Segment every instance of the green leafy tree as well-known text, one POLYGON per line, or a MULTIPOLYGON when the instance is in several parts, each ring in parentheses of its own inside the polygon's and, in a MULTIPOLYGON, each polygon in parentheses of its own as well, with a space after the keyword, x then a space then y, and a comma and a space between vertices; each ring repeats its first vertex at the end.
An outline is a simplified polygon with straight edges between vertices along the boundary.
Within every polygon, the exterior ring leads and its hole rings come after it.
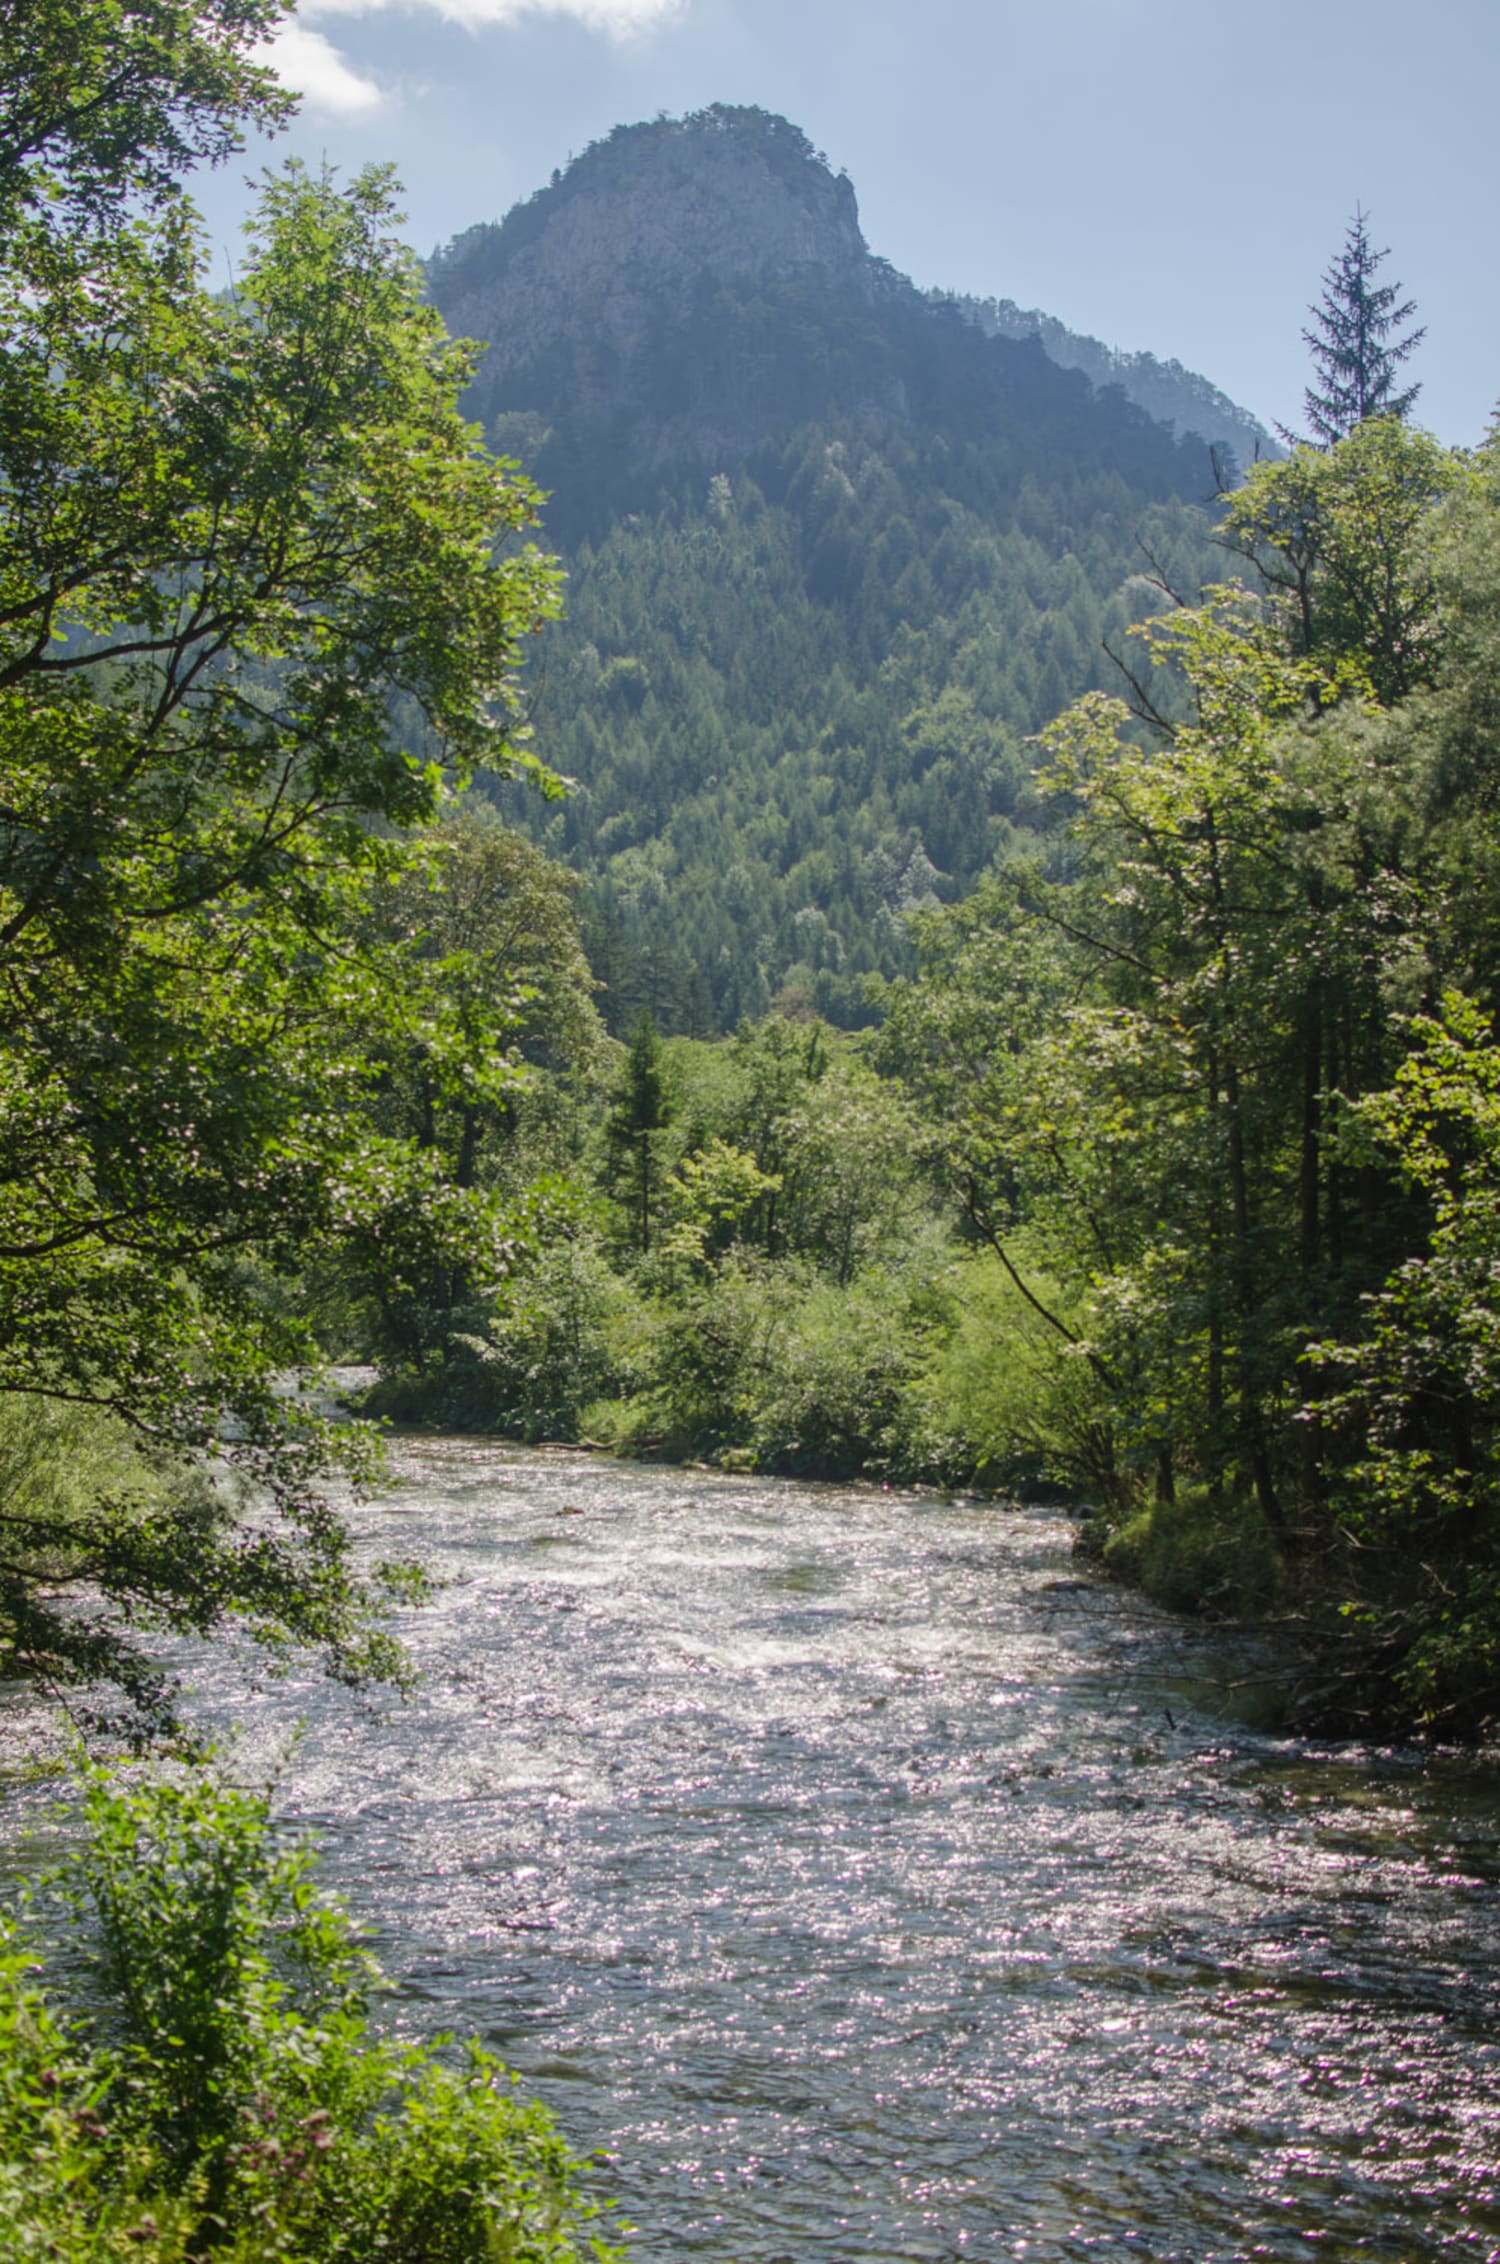
POLYGON ((1400 1175, 1430 1217, 1431 1231, 1368 1301, 1365 1327, 1352 1341, 1314 1345, 1310 1362, 1316 1376, 1337 1386, 1326 1408, 1354 1442, 1336 1484, 1339 1516, 1357 1545, 1346 1555, 1347 1605, 1371 1654, 1357 1679, 1370 1688, 1391 1679, 1412 1714, 1432 1731, 1482 1733, 1500 1717, 1500 1303, 1495 1285, 1500 1236, 1500 1054, 1489 1019, 1455 992, 1438 1018, 1420 1017, 1412 1026, 1413 1045, 1391 1087, 1361 1103, 1351 1138, 1400 1175))
POLYGON ((242 148, 247 128, 271 128, 287 117, 295 104, 254 50, 289 14, 288 0, 31 0, 0 12, 0 200, 10 225, 22 214, 54 230, 115 232, 129 200, 157 206, 180 198, 184 174, 196 163, 217 163, 242 148))
POLYGON ((664 1176, 663 1137, 676 1115, 660 1038, 651 1016, 643 1015, 635 1026, 605 1128, 608 1168, 615 1186, 624 1188, 635 1242, 643 1256, 650 1252, 655 1211, 664 1176))
POLYGON ((1468 476, 1461 458, 1387 413, 1358 423, 1341 445, 1329 449, 1298 448, 1289 460, 1253 466, 1243 485, 1224 501, 1223 540, 1249 563, 1268 594, 1279 635, 1291 651, 1336 665, 1358 661, 1379 704, 1390 707, 1432 680, 1440 652, 1435 544, 1430 539, 1435 507, 1464 488, 1468 476))
MULTIPOLYGON (((1482 1733, 1496 1716, 1494 1448, 1494 1005, 1497 500, 1492 440, 1473 460, 1447 456, 1388 417, 1253 477, 1230 511, 1235 539, 1268 566, 1268 600, 1231 588, 1149 624, 1137 708, 1092 697, 1047 733, 1052 763, 1038 781, 1065 828, 1053 858, 1010 859, 969 903, 918 920, 923 982, 895 989, 888 1045, 942 1127, 957 1192, 1052 1358, 1049 1400, 1069 1412, 1066 1452, 1095 1441, 1093 1484, 1115 1523, 1114 1550, 1176 1599, 1295 1596, 1302 1625, 1319 1629, 1321 1705, 1332 1718, 1482 1733), (1468 994, 1432 1011, 1456 976, 1468 994)), ((973 1337, 972 1312, 934 1354, 927 1376, 963 1375, 973 1337)))
POLYGON ((1137 1216, 1110 1271, 1097 1274, 1108 1341, 1123 1333, 1147 1397, 1215 1479, 1234 1469, 1277 1531, 1286 1527, 1272 1440, 1280 1354, 1279 1160, 1304 981, 1327 949, 1326 921, 1299 868, 1298 828, 1327 805, 1290 772, 1278 738, 1308 708, 1336 692, 1311 663, 1285 659, 1233 594, 1208 608, 1161 623, 1152 641, 1172 648, 1192 693, 1195 715, 1160 748, 1142 749, 1124 732, 1125 711, 1100 700, 1085 703, 1054 727, 1049 788, 1075 804, 1072 830, 1087 860, 1078 882, 1030 892, 1034 916, 1058 924, 1094 963, 1093 1001, 1070 1018, 1083 1044, 1073 1055, 1097 1093, 1128 1112, 1137 1179, 1155 1190, 1156 1223, 1137 1216))
POLYGON ((97 1410, 154 1456, 213 1469, 190 1503, 130 1488, 59 1522, 0 1501, 0 1659, 57 1685, 112 1672, 149 1716, 154 1688, 120 1616, 203 1631, 230 1620, 315 1643, 346 1674, 382 1665, 320 1476, 360 1464, 360 1450, 276 1388, 277 1369, 309 1352, 306 1333, 254 1295, 253 1268, 300 1265, 401 1204, 434 1241, 470 1245, 490 1230, 420 1147, 370 1129, 366 1104, 383 1044, 399 1043, 408 995, 366 937, 370 889, 389 882, 455 777, 482 763, 537 765, 519 749, 508 682, 520 642, 554 606, 552 573, 525 541, 532 491, 484 453, 454 407, 469 362, 424 302, 414 263, 394 239, 390 183, 370 174, 344 192, 294 166, 267 181, 233 296, 209 293, 197 220, 173 188, 189 156, 219 154, 278 102, 247 54, 276 11, 226 4, 45 8, 10 86, 11 185, 0 212, 0 857, 0 1101, 8 1130, 0 1176, 0 1403, 41 1397, 97 1410), (251 1533, 237 1522, 237 1483, 272 1505, 251 1533), (64 1601, 75 1582, 103 1596, 97 1612, 64 1601))
POLYGON ((362 1350, 411 1375, 442 1360, 448 1339, 481 1325, 502 1271, 514 1262, 514 1201, 536 1167, 537 1141, 517 1138, 529 1115, 539 1115, 541 1155, 550 1170, 563 1134, 557 1102, 560 1085, 590 1067, 603 1040, 574 914, 575 881, 479 803, 442 819, 428 834, 421 858, 377 887, 365 938, 384 969, 379 1021, 366 1036, 372 1075, 367 1110, 376 1133, 410 1147, 446 1195, 448 1215, 435 1218, 412 1208, 405 1185, 364 1221, 347 1249, 334 1254, 335 1279, 366 1304, 362 1350), (451 1228, 464 1217, 469 1229, 457 1238, 451 1228))
POLYGON ((1418 798, 1409 765, 1392 765, 1360 649, 1307 655, 1247 592, 1230 587, 1144 631, 1154 665, 1177 680, 1176 714, 1147 739, 1126 703, 1091 695, 1044 736, 1052 761, 1037 783, 1066 819, 1067 854, 1052 863, 1013 861, 970 904, 919 922, 924 980, 896 994, 893 1039, 941 1122, 965 1216, 1054 1341, 1059 1372, 1093 1377, 1095 1482, 1123 1515, 1148 1477, 1166 1501, 1184 1476, 1218 1499, 1251 1499, 1278 1546, 1295 1550, 1322 1515, 1327 1437, 1300 1384, 1298 1349, 1330 1311, 1354 1316, 1382 1261, 1369 1216, 1378 1192, 1351 1172, 1336 1130, 1351 1097, 1380 1088, 1396 1064, 1389 1009, 1401 983, 1422 982, 1422 939, 1431 933, 1410 841, 1418 798))
POLYGON ((748 1215, 779 1188, 777 1175, 764 1173, 753 1158, 718 1138, 684 1156, 664 1185, 664 1202, 668 1225, 660 1247, 668 1263, 684 1267, 690 1277, 711 1271, 737 1241, 748 1215))

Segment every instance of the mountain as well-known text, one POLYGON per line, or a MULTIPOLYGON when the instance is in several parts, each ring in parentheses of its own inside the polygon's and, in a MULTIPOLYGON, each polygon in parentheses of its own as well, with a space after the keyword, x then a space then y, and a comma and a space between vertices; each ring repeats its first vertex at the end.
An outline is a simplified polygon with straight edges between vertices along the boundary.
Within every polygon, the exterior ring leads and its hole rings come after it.
POLYGON ((471 400, 482 419, 529 410, 548 419, 633 425, 654 458, 734 455, 808 417, 865 412, 921 420, 952 411, 958 401, 1021 395, 1035 414, 1049 389, 1035 377, 1034 346, 1052 366, 1086 375, 1095 388, 1117 387, 1153 419, 1248 457, 1273 445, 1263 426, 1200 376, 1147 354, 1119 354, 1011 301, 921 292, 865 246, 852 183, 832 173, 798 128, 763 111, 717 106, 688 117, 617 128, 500 222, 473 227, 432 258, 429 285, 451 329, 489 342, 471 400), (955 335, 955 320, 1004 347, 989 353, 955 335))
POLYGON ((1030 816, 1028 737, 1080 691, 1113 678, 1103 647, 1175 589, 1224 572, 1203 505, 1216 484, 1208 447, 1050 357, 1039 337, 1013 338, 920 291, 865 247, 854 192, 785 119, 722 105, 687 117, 618 128, 497 224, 473 227, 431 261, 428 285, 451 330, 489 341, 467 407, 550 491, 545 523, 570 572, 567 620, 546 633, 534 681, 538 748, 577 788, 562 807, 539 812, 502 789, 504 806, 587 879, 593 951, 616 1027, 645 1003, 671 1026, 709 1030, 780 999, 852 1024, 867 1016, 866 979, 907 964, 906 912, 964 891, 1030 816))
POLYGON ((1285 450, 1264 425, 1205 378, 1174 359, 1163 361, 1145 351, 1120 351, 1091 336, 1073 332, 1054 317, 1038 309, 1022 309, 1012 300, 933 292, 932 299, 950 305, 988 335, 1002 335, 1015 339, 1036 338, 1050 359, 1065 368, 1081 370, 1096 387, 1116 385, 1151 416, 1173 427, 1179 435, 1197 434, 1216 449, 1230 453, 1241 466, 1260 458, 1280 458, 1285 450))
POLYGON ((717 108, 693 118, 618 129, 498 224, 471 229, 435 258, 430 287, 451 328, 491 341, 472 399, 482 415, 518 408, 613 420, 630 410, 650 412, 662 443, 702 450, 742 447, 790 399, 784 370, 753 354, 749 366, 731 370, 715 355, 704 308, 720 294, 753 293, 757 285, 830 292, 847 312, 868 309, 879 283, 862 238, 852 186, 816 160, 801 133, 779 118, 717 108))

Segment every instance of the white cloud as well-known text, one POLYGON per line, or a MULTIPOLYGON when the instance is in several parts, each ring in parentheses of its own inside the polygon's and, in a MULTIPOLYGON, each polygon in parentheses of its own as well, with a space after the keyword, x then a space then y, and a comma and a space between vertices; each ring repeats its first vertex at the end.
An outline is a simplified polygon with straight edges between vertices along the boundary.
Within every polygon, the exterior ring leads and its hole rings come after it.
POLYGON ((299 18, 284 25, 259 51, 289 89, 301 95, 309 109, 346 117, 369 115, 386 101, 379 85, 359 72, 321 31, 310 28, 309 20, 365 15, 393 7, 408 13, 427 11, 471 31, 516 22, 527 16, 564 16, 615 39, 625 39, 682 12, 691 0, 302 0, 299 18))
POLYGON ((288 89, 301 95, 310 109, 348 117, 367 115, 381 106, 384 98, 376 83, 359 75, 324 35, 297 22, 286 23, 260 50, 261 59, 270 63, 288 89))
POLYGON ((410 10, 427 9, 449 21, 471 29, 514 22, 528 15, 549 15, 570 17, 586 26, 616 38, 627 37, 681 12, 689 0, 303 0, 304 15, 322 17, 371 13, 383 7, 400 6, 410 10))

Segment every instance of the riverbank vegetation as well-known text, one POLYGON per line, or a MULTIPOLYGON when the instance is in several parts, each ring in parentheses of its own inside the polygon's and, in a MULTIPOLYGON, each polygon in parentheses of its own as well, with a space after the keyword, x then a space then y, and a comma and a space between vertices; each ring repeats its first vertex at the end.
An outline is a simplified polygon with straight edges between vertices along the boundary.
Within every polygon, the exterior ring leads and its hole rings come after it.
POLYGON ((210 2254, 241 2264, 463 2263, 502 2256, 518 2264, 608 2264, 619 2257, 581 2183, 582 2170, 543 2110, 518 2098, 508 2072, 480 2048, 404 2047, 373 2032, 369 2010, 381 1978, 341 1910, 316 1891, 311 1851, 274 1833, 266 1799, 212 1774, 160 1775, 135 1784, 94 1771, 85 1782, 80 1853, 0 1928, 0 2247, 7 2257, 59 2264, 178 2264, 210 2254))

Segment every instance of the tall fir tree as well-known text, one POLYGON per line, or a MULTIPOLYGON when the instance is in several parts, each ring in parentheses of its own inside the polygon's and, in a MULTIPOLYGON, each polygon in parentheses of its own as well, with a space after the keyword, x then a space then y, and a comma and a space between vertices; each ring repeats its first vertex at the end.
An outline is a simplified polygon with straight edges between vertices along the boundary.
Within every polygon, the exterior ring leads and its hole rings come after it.
POLYGON ((1357 208, 1342 249, 1324 276, 1321 302, 1309 309, 1315 326, 1301 333, 1313 356, 1318 382, 1304 392, 1305 409, 1316 443, 1327 448, 1344 439, 1362 422, 1377 417, 1407 418, 1419 394, 1419 384, 1397 390, 1397 374, 1425 335, 1425 327, 1395 336, 1416 310, 1413 299, 1397 304, 1400 285, 1377 285, 1374 276, 1389 249, 1374 250, 1368 234, 1368 215, 1357 208))
POLYGON ((641 1254, 650 1253, 653 1211, 660 1183, 659 1138, 675 1116, 657 1025, 649 1013, 642 1013, 635 1026, 614 1101, 605 1126, 610 1171, 616 1185, 625 1187, 641 1254))

